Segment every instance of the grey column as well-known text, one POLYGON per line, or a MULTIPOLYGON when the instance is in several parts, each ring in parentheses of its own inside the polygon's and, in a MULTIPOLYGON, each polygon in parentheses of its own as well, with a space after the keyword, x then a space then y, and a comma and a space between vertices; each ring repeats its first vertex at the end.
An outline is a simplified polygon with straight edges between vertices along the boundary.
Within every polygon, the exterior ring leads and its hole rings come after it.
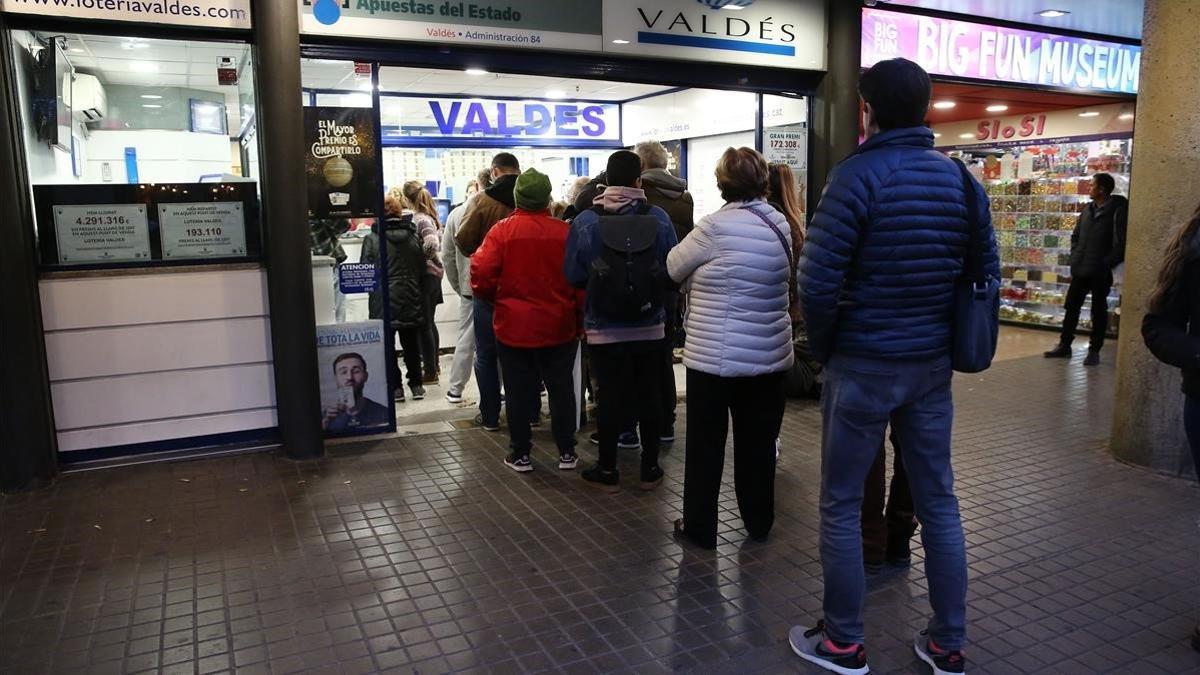
POLYGON ((34 233, 25 157, 18 115, 12 45, 4 19, 0 16, 0 204, 4 205, 0 220, 0 296, 4 317, 0 321, 0 479, 0 490, 10 491, 35 487, 49 480, 57 471, 57 449, 50 394, 38 284, 34 233))
POLYGON ((828 0, 827 5, 827 70, 812 100, 810 140, 812 147, 808 178, 806 211, 810 215, 814 212, 830 171, 857 147, 859 127, 859 106, 857 89, 861 55, 861 8, 859 3, 842 0, 828 0))
POLYGON ((301 106, 300 60, 297 2, 284 0, 252 0, 256 36, 257 78, 257 132, 260 145, 260 177, 262 181, 271 334, 277 409, 284 454, 293 459, 315 458, 323 454, 311 262, 305 193, 303 112, 301 106))
POLYGON ((1190 473, 1190 459, 1182 426, 1182 398, 1179 372, 1156 361, 1143 344, 1139 328, 1162 261, 1163 249, 1176 228, 1187 222, 1200 200, 1200 90, 1196 87, 1200 67, 1200 50, 1196 50, 1195 27, 1200 25, 1200 3, 1171 0, 1148 0, 1145 5, 1143 51, 1135 125, 1126 267, 1122 298, 1117 391, 1111 449, 1119 459, 1171 473, 1190 473))

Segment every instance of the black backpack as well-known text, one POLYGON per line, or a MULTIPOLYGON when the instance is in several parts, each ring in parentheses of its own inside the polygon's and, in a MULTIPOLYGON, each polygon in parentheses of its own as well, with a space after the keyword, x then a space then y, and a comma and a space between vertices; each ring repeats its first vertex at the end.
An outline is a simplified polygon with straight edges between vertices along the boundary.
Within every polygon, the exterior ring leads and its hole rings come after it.
POLYGON ((587 287, 588 298, 594 311, 600 316, 611 321, 634 323, 649 320, 662 309, 666 275, 656 253, 659 225, 658 219, 649 215, 650 205, 643 203, 632 215, 610 215, 600 206, 592 208, 599 216, 598 230, 601 242, 600 253, 591 265, 587 287))

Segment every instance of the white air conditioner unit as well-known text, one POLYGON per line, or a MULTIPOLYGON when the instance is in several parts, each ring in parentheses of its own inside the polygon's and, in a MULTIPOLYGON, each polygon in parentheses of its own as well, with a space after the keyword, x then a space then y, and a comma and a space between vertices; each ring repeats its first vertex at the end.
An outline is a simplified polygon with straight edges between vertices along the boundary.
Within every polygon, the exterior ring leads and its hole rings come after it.
POLYGON ((107 113, 107 99, 105 89, 96 76, 76 72, 73 83, 64 82, 64 88, 71 87, 71 93, 64 92, 64 99, 71 101, 70 107, 75 117, 83 122, 96 122, 104 118, 107 113))

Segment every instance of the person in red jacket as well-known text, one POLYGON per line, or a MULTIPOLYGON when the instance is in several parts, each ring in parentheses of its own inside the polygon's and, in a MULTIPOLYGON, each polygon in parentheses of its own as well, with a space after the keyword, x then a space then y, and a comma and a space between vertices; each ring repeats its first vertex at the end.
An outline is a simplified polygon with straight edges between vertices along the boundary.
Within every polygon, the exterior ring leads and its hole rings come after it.
POLYGON ((582 293, 570 285, 561 270, 570 225, 549 215, 551 185, 548 177, 531 168, 519 176, 514 187, 515 211, 508 217, 497 222, 471 259, 471 285, 474 297, 493 303, 495 332, 505 389, 511 452, 504 463, 517 472, 533 471, 530 455, 532 444, 531 424, 537 414, 539 380, 544 383, 548 395, 553 435, 559 452, 558 469, 573 470, 578 462, 575 451, 576 411, 574 372, 582 314, 582 293))

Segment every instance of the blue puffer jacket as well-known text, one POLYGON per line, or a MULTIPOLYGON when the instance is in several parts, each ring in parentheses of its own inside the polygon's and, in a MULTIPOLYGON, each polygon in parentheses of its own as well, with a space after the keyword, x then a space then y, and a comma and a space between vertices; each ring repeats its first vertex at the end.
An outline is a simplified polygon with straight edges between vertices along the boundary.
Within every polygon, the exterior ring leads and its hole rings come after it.
MULTIPOLYGON (((811 222, 798 273, 804 313, 813 355, 823 363, 835 354, 886 360, 932 359, 950 354, 954 282, 961 276, 968 239, 964 186, 959 168, 952 160, 934 149, 932 132, 925 126, 889 130, 873 136, 834 170, 811 222)), ((978 182, 972 181, 979 202, 978 220, 985 272, 999 278, 999 264, 987 198, 978 182)))

